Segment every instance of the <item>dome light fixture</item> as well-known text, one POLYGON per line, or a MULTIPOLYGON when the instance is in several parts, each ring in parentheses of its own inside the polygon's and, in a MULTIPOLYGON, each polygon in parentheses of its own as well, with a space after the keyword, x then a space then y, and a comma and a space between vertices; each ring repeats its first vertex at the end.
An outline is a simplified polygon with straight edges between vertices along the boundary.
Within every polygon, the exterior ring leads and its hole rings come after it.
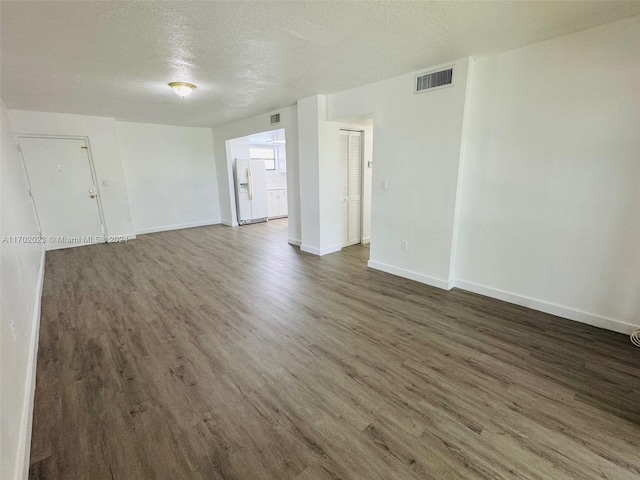
POLYGON ((168 84, 178 95, 184 98, 192 93, 196 86, 190 83, 182 82, 172 82, 168 84))

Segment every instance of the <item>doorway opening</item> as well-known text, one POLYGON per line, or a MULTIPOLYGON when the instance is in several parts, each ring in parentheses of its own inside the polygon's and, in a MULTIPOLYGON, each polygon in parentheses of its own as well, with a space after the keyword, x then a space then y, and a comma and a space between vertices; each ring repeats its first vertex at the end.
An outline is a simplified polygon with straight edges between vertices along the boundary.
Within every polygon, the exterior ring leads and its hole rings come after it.
POLYGON ((232 205, 235 210, 238 225, 244 225, 271 220, 280 219, 279 223, 287 227, 288 207, 286 148, 285 129, 279 129, 227 140, 227 154, 230 170, 233 174, 232 205))
POLYGON ((371 241, 371 220, 373 156, 373 118, 359 118, 351 120, 339 122, 338 140, 340 183, 340 192, 342 248, 360 244, 368 249, 371 241))

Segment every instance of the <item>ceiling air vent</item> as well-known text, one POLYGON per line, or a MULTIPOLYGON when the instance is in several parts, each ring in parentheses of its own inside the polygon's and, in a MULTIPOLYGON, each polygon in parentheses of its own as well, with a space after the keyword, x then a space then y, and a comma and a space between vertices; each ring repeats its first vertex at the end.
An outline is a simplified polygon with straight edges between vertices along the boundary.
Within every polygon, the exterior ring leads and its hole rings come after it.
POLYGON ((414 93, 422 93, 422 92, 434 89, 453 85, 453 67, 451 67, 446 69, 429 73, 417 75, 415 78, 415 89, 414 93))
POLYGON ((271 115, 270 120, 271 125, 280 123, 280 113, 275 114, 271 115))

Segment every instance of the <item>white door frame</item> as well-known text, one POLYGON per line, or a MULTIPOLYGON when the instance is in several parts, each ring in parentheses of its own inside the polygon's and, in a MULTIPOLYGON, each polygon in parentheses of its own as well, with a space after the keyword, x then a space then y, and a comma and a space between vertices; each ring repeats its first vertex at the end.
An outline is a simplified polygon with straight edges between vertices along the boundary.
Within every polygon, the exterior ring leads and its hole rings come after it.
POLYGON ((360 207, 360 244, 364 244, 363 240, 364 238, 364 230, 363 226, 364 220, 364 207, 365 203, 364 201, 365 195, 364 190, 365 168, 365 131, 360 129, 361 135, 360 139, 361 143, 361 156, 360 161, 361 165, 361 181, 360 190, 361 194, 360 207))
MULTIPOLYGON (((94 164, 90 141, 88 136, 60 135, 34 134, 26 134, 18 133, 13 135, 17 144, 20 145, 20 138, 54 139, 81 140, 85 142, 91 175, 92 179, 97 195, 98 210, 103 232, 104 242, 107 242, 108 234, 103 209, 100 190, 94 164)), ((30 195, 35 209, 41 234, 42 232, 38 211, 32 194, 31 183, 29 178, 25 160, 20 148, 20 154, 23 166, 28 183, 30 195)))
MULTIPOLYGON (((232 149, 232 142, 249 137, 283 130, 286 139, 286 127, 280 122, 279 126, 271 125, 272 128, 265 130, 253 131, 257 129, 251 129, 243 135, 235 136, 229 138, 225 138, 225 154, 227 166, 227 178, 229 186, 229 193, 231 212, 230 223, 225 220, 222 223, 229 226, 235 227, 239 226, 237 215, 237 202, 235 190, 235 160, 238 157, 232 149)), ((289 195, 289 175, 287 170, 287 189, 289 195)), ((286 144, 285 145, 285 165, 287 165, 287 161, 286 144)), ((250 155, 243 155, 239 157, 249 159, 250 155)), ((269 147, 275 147, 278 145, 274 144, 269 147)), ((286 208, 289 210, 289 202, 286 208)))

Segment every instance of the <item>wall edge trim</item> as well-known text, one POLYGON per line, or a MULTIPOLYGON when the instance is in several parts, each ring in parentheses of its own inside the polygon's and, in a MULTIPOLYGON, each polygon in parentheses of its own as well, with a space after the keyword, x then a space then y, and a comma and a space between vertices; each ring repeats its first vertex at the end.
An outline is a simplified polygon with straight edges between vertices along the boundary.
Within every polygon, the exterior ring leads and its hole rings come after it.
POLYGON ((221 224, 222 223, 220 219, 210 219, 206 220, 181 224, 161 226, 139 229, 135 229, 136 235, 142 235, 152 233, 190 228, 213 225, 221 224))
POLYGON ((630 334, 640 326, 635 325, 619 320, 587 312, 573 308, 534 298, 462 280, 456 279, 455 284, 456 288, 500 300, 532 309, 581 323, 616 332, 626 334, 630 334))
POLYGON ((393 266, 372 260, 369 260, 367 264, 368 267, 411 280, 445 290, 450 290, 449 281, 433 277, 409 270, 393 266))
POLYGON ((322 256, 340 251, 343 247, 339 245, 328 247, 322 248, 312 247, 307 245, 301 244, 300 247, 301 251, 315 255, 322 256))
POLYGON ((27 366, 27 379, 25 387, 20 433, 17 454, 17 461, 20 462, 16 467, 16 478, 21 480, 27 478, 29 470, 31 443, 36 382, 37 360, 41 313, 41 308, 45 269, 45 261, 46 251, 43 249, 41 253, 41 257, 34 309, 33 329, 29 342, 29 362, 27 366))

